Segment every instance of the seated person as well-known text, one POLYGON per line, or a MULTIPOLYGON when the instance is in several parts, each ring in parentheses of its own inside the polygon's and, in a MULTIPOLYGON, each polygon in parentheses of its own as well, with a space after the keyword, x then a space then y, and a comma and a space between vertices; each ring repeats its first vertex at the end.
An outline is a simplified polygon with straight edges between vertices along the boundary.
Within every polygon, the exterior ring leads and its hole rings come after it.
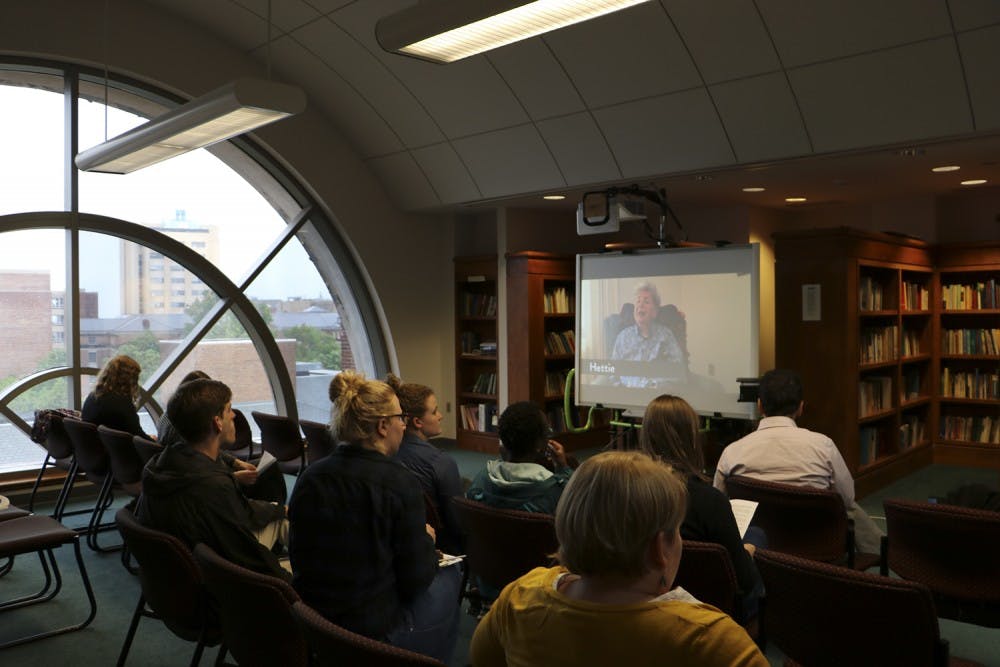
POLYGON ((458 602, 461 574, 460 567, 438 567, 434 530, 427 525, 423 492, 415 476, 392 458, 398 451, 406 428, 405 416, 394 390, 384 382, 369 380, 351 370, 335 375, 330 385, 335 429, 341 444, 328 456, 310 465, 297 480, 290 502, 291 540, 289 549, 294 573, 293 585, 305 601, 332 622, 365 636, 428 655, 447 663, 457 638, 458 602))
POLYGON ((738 475, 769 481, 837 491, 841 495, 848 515, 854 522, 856 551, 865 553, 879 554, 883 532, 856 502, 854 496, 854 480, 840 452, 829 437, 797 426, 795 420, 801 416, 804 406, 802 385, 799 375, 791 370, 770 370, 761 377, 758 390, 758 405, 762 418, 754 432, 728 445, 722 452, 714 478, 714 486, 725 493, 726 478, 738 475))
POLYGON ((491 460, 475 478, 466 493, 467 498, 498 508, 552 514, 572 470, 567 464, 564 448, 558 442, 548 439, 551 430, 540 407, 532 402, 525 401, 512 404, 506 408, 499 418, 498 427, 501 460, 491 460), (554 472, 540 463, 547 458, 554 464, 554 472))
POLYGON ((762 581, 752 558, 758 546, 766 548, 766 538, 760 528, 750 526, 745 539, 739 533, 730 502, 723 493, 713 487, 710 480, 704 473, 703 455, 698 440, 698 416, 684 399, 669 395, 661 395, 650 402, 645 411, 639 438, 640 450, 670 465, 683 476, 688 494, 687 510, 680 531, 683 539, 717 543, 725 547, 730 555, 743 599, 743 610, 748 618, 756 614, 764 591, 762 581))
POLYGON ((622 375, 618 377, 618 383, 630 387, 652 387, 659 386, 675 375, 679 377, 685 370, 687 361, 683 351, 674 334, 669 327, 657 321, 661 303, 657 288, 650 282, 641 282, 634 288, 633 324, 624 327, 616 336, 611 355, 612 360, 639 362, 663 362, 671 365, 674 370, 670 377, 655 377, 622 375))
POLYGON ((478 667, 497 667, 509 665, 546 665, 552 667, 617 664, 633 666, 688 665, 727 667, 766 667, 768 662, 744 630, 729 617, 713 607, 699 603, 681 590, 670 592, 683 553, 679 527, 685 514, 686 487, 668 466, 639 452, 604 452, 584 461, 570 480, 558 506, 555 521, 561 567, 536 569, 508 585, 475 630, 470 649, 471 662, 478 667))
POLYGON ((85 399, 81 412, 81 419, 90 423, 130 433, 151 440, 156 439, 145 433, 141 427, 135 404, 140 395, 138 382, 141 368, 137 361, 126 355, 117 355, 108 360, 98 376, 94 389, 85 399))
MULTIPOLYGON (((287 489, 283 475, 277 465, 272 465, 264 472, 258 475, 259 458, 248 462, 235 457, 227 451, 220 449, 219 460, 229 468, 235 478, 240 484, 245 495, 249 498, 277 503, 284 505, 287 497, 287 489)), ((157 439, 160 445, 165 447, 184 442, 182 438, 172 424, 168 416, 164 414, 159 421, 157 439)), ((181 384, 197 379, 211 379, 204 371, 195 370, 190 372, 181 380, 181 384)), ((235 427, 238 434, 240 419, 245 423, 246 419, 239 410, 233 409, 235 427)), ((226 443, 221 446, 227 449, 232 444, 226 443)))
POLYGON ((424 492, 431 501, 441 521, 441 529, 437 533, 437 546, 446 553, 463 554, 462 534, 449 499, 462 494, 462 482, 456 461, 429 442, 430 438, 438 436, 442 433, 441 424, 443 417, 438 408, 438 402, 431 388, 421 384, 403 383, 391 374, 386 381, 396 392, 406 419, 406 429, 396 459, 415 474, 424 492))
POLYGON ((168 402, 166 415, 183 440, 165 448, 148 462, 143 472, 138 518, 142 524, 175 536, 191 547, 200 542, 207 544, 229 561, 251 570, 285 578, 290 577, 271 550, 277 541, 287 543, 288 524, 284 505, 245 498, 229 466, 220 460, 219 451, 223 443, 232 441, 235 436, 230 389, 220 381, 198 379, 180 385, 168 402))

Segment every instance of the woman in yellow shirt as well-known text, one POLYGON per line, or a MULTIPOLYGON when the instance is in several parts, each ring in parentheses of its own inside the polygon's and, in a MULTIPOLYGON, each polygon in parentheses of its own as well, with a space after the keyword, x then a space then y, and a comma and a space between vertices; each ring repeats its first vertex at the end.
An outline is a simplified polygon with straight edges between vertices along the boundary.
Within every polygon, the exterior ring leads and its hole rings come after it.
POLYGON ((640 452, 608 452, 590 458, 577 469, 561 497, 555 518, 562 568, 538 568, 507 586, 477 628, 470 648, 474 667, 547 665, 553 667, 607 664, 740 667, 767 667, 767 661, 743 629, 716 608, 698 602, 682 591, 670 591, 683 551, 679 528, 686 511, 686 484, 667 466, 640 452))

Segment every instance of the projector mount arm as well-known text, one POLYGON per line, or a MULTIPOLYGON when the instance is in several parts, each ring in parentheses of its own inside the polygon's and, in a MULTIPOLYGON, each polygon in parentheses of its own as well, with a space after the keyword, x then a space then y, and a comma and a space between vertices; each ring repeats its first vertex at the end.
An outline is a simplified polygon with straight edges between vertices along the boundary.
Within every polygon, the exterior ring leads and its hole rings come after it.
POLYGON ((655 234, 650 227, 647 219, 643 220, 646 233, 661 248, 677 245, 676 241, 666 233, 667 217, 669 213, 686 241, 686 232, 667 200, 665 188, 654 189, 642 188, 635 184, 628 186, 621 187, 617 186, 598 191, 591 191, 584 193, 583 202, 585 207, 588 197, 600 196, 605 199, 605 214, 603 218, 597 219, 584 217, 585 224, 592 226, 602 225, 609 220, 612 201, 620 195, 628 197, 641 198, 658 206, 660 210, 658 230, 655 234))

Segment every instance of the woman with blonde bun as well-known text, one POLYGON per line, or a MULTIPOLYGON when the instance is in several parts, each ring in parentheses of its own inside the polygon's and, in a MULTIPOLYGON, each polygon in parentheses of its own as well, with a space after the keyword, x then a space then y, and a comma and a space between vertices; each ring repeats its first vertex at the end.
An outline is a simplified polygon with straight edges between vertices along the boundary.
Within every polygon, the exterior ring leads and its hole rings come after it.
POLYGON ((298 479, 289 504, 291 530, 289 551, 293 572, 293 584, 304 600, 332 622, 365 636, 428 655, 447 663, 457 636, 459 567, 438 568, 434 531, 426 523, 423 493, 417 478, 393 458, 399 448, 407 424, 398 398, 390 385, 347 370, 332 378, 329 391, 333 407, 333 428, 342 444, 330 455, 310 465, 298 479))

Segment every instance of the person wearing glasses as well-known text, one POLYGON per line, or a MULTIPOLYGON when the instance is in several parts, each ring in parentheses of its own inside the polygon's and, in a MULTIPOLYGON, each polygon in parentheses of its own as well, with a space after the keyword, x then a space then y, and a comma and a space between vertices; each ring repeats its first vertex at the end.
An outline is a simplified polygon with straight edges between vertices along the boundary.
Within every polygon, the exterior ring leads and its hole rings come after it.
POLYGON ((406 416, 406 430, 395 458, 417 477, 423 490, 440 520, 437 543, 441 550, 450 554, 464 553, 461 530, 448 499, 462 494, 463 487, 456 460, 433 445, 429 440, 441 434, 443 416, 438 407, 438 401, 432 389, 424 384, 405 383, 391 373, 385 380, 395 391, 406 416))
POLYGON ((289 502, 290 536, 289 552, 293 573, 293 585, 304 601, 332 622, 354 632, 447 662, 457 639, 458 599, 461 575, 459 567, 439 568, 433 528, 427 525, 423 493, 418 479, 395 459, 407 426, 398 396, 389 385, 346 370, 333 378, 328 391, 333 405, 333 425, 341 444, 331 454, 309 466, 299 477, 289 502))

